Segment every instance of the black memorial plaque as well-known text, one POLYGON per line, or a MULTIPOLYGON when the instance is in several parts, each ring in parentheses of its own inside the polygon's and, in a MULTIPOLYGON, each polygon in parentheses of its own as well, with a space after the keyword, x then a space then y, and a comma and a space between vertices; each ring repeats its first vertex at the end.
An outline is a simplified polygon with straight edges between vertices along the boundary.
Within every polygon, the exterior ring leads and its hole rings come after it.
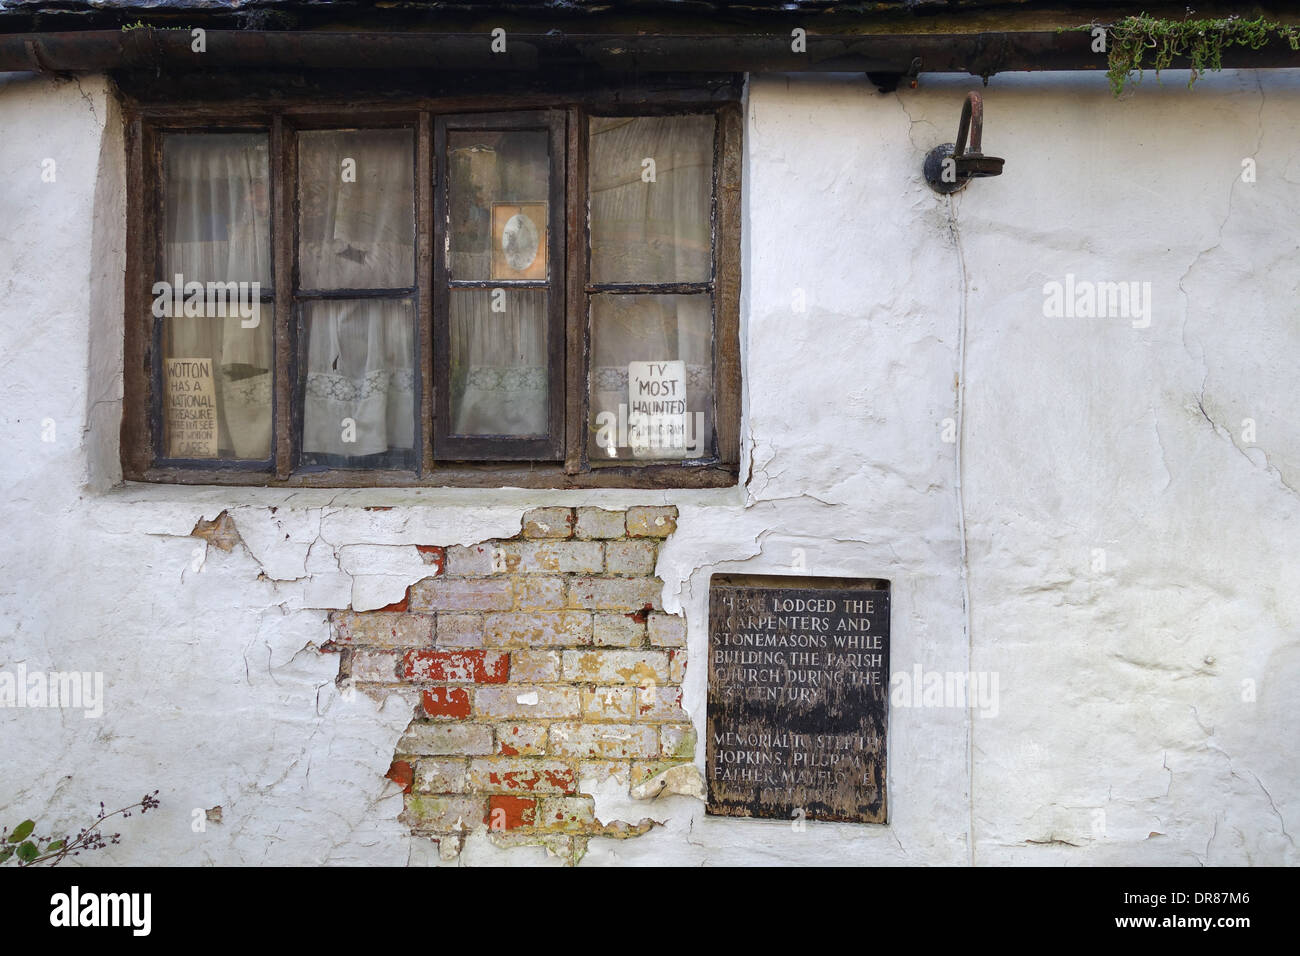
POLYGON ((887 823, 886 762, 890 604, 889 581, 873 579, 714 575, 710 583, 707 741, 708 813, 720 815, 875 823, 887 823))

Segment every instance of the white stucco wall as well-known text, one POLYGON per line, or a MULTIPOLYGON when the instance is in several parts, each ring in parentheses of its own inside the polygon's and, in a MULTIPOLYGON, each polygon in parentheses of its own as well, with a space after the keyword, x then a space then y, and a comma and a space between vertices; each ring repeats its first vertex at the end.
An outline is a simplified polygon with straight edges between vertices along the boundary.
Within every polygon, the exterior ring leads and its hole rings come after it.
MULTIPOLYGON (((437 853, 397 822, 402 795, 384 776, 410 708, 336 691, 337 656, 320 653, 329 608, 384 606, 425 573, 411 545, 466 543, 513 533, 530 506, 677 503, 682 517, 659 562, 668 610, 684 609, 690 625, 686 707, 702 728, 707 577, 716 570, 885 576, 893 581, 893 671, 983 671, 998 678, 997 714, 956 707, 891 707, 888 827, 789 824, 706 817, 699 802, 676 796, 628 812, 666 823, 637 840, 594 840, 583 865, 624 862, 1296 864, 1299 720, 1286 690, 1300 677, 1300 418, 1293 414, 1300 357, 1300 75, 1268 71, 1210 76, 1189 93, 1180 74, 1113 101, 1100 74, 996 77, 985 92, 985 151, 1007 158, 1006 173, 943 200, 919 176, 926 150, 953 137, 967 81, 923 79, 922 89, 881 96, 860 77, 752 77, 746 121, 743 319, 747 487, 707 492, 266 491, 118 485, 124 201, 120 116, 104 82, 0 75, 0 384, 0 488, 0 669, 104 672, 103 717, 56 709, 0 709, 0 823, 32 816, 75 830, 90 807, 161 789, 161 810, 123 825, 124 840, 93 863, 436 863, 437 853), (1044 317, 1043 285, 1066 278, 1151 283, 1151 321, 1044 317), (188 533, 226 508, 246 543, 227 555, 188 533), (192 811, 218 805, 224 821, 193 833, 192 811), (1242 159, 1255 160, 1257 182, 1241 182, 1242 159), (56 160, 56 182, 41 181, 43 159, 56 160)), ((503 851, 471 838, 463 862, 552 863, 539 848, 503 851)))

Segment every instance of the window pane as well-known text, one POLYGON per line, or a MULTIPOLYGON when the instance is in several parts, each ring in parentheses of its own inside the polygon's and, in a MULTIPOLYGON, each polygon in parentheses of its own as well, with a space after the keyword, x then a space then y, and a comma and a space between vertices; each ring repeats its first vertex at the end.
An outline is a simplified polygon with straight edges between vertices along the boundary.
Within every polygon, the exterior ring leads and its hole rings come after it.
POLYGON ((369 130, 361 131, 312 131, 299 134, 299 201, 300 205, 299 286, 306 289, 406 288, 414 285, 414 184, 413 133, 409 130, 369 130))
POLYGON ((352 466, 414 468, 415 404, 414 373, 414 306, 409 299, 320 300, 304 304, 305 359, 302 451, 304 462, 342 467, 352 466))
POLYGON ((450 408, 452 433, 463 435, 545 436, 548 431, 547 294, 546 289, 453 289, 450 293, 450 408))
POLYGON ((449 271, 451 278, 467 280, 544 280, 548 278, 547 245, 549 178, 548 132, 544 131, 452 131, 448 133, 448 226, 450 237, 449 271))
POLYGON ((711 202, 713 171, 714 119, 713 115, 590 119, 590 181, 591 279, 596 282, 653 283, 705 281, 712 277, 711 202))
POLYGON ((655 295, 599 294, 591 297, 592 318, 591 407, 588 454, 592 464, 621 459, 673 459, 707 457, 712 454, 712 383, 713 379, 711 301, 708 295, 655 295))
POLYGON ((163 141, 166 192, 162 281, 174 282, 178 273, 184 282, 231 281, 257 283, 271 292, 270 205, 267 135, 254 134, 168 134, 163 141))
POLYGON ((202 314, 185 315, 183 309, 163 319, 163 348, 160 390, 164 429, 162 457, 174 458, 267 460, 270 456, 271 445, 273 354, 269 304, 255 311, 256 326, 248 329, 238 313, 214 317, 202 314))

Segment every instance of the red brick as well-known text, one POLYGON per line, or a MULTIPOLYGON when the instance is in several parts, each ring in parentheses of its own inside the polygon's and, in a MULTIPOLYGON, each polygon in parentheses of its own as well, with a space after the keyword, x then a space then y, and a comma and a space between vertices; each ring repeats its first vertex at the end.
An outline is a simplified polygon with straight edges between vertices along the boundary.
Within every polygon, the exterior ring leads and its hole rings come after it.
POLYGON ((470 695, 466 689, 457 687, 436 687, 430 690, 423 691, 421 697, 423 709, 430 718, 464 719, 470 715, 471 709, 470 695))
POLYGON ((494 795, 489 798, 487 822, 491 830, 504 830, 535 826, 536 812, 538 802, 536 798, 507 795, 494 795))
POLYGON ((484 757, 471 760, 467 778, 467 789, 478 792, 518 792, 564 794, 575 793, 577 785, 576 772, 570 763, 535 757, 484 757))
POLYGON ((404 793, 410 793, 414 780, 414 769, 408 761, 392 761, 386 777, 401 786, 404 793))
POLYGON ((505 683, 509 675, 509 655, 502 652, 479 650, 445 651, 422 650, 408 652, 405 656, 404 676, 408 679, 454 682, 494 683, 505 683))

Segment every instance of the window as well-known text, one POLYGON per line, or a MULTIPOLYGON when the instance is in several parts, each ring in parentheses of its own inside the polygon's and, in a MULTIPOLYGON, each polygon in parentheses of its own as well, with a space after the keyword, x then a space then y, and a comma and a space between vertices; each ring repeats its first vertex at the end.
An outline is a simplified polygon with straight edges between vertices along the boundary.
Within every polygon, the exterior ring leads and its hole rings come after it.
POLYGON ((739 112, 735 101, 670 102, 615 97, 609 101, 530 105, 478 101, 472 111, 431 102, 338 114, 315 106, 200 111, 132 104, 123 460, 125 477, 152 481, 339 486, 355 485, 702 486, 734 484, 738 454, 739 112))

